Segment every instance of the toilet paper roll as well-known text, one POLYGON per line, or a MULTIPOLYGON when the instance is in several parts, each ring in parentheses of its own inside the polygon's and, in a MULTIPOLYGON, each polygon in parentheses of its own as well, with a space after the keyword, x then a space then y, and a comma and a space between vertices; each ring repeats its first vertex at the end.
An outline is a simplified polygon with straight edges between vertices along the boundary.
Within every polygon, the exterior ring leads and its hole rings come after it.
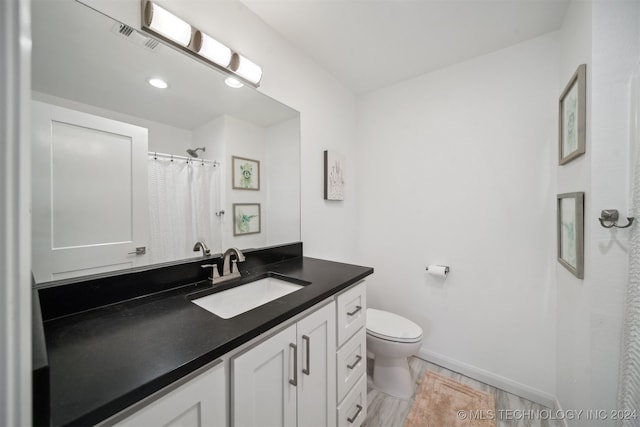
POLYGON ((446 278, 449 272, 449 268, 448 266, 438 265, 429 265, 427 268, 429 274, 430 274, 436 277, 442 278, 446 278))

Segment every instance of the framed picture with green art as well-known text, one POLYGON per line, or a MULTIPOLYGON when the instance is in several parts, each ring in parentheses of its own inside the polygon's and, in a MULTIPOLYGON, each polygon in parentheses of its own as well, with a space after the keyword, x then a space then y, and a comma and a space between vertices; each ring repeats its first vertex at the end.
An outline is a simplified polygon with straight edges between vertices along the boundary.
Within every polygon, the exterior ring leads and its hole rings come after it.
POLYGON ((578 68, 568 83, 561 95, 559 101, 559 164, 562 165, 585 153, 586 127, 586 65, 582 64, 578 68))
POLYGON ((575 192, 571 193, 557 194, 557 241, 558 261, 562 265, 578 278, 584 279, 584 192, 575 192))
POLYGON ((234 236, 246 235, 251 234, 256 234, 261 232, 261 224, 260 203, 233 203, 233 220, 234 236))
POLYGON ((240 190, 260 190, 260 161, 241 157, 232 156, 232 188, 240 190))

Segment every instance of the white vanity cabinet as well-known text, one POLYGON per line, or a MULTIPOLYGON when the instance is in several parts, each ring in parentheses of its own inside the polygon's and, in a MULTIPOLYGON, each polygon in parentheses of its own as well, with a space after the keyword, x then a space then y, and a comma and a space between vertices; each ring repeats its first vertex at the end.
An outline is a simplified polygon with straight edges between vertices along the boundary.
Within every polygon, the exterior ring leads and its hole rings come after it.
MULTIPOLYGON (((146 400, 127 411, 133 413, 114 425, 118 427, 153 427, 157 426, 176 427, 223 427, 227 425, 227 392, 224 363, 220 363, 208 369, 174 389, 170 391, 162 390, 148 399, 153 401, 145 406, 146 400), (134 413, 137 407, 142 407, 134 413)), ((108 425, 112 424, 110 420, 106 420, 108 425)))
POLYGON ((335 368, 336 330, 335 301, 328 304, 306 316, 294 324, 231 359, 232 385, 231 423, 236 427, 253 426, 336 426, 336 397, 335 368))
MULTIPOLYGON (((366 417, 367 403, 366 359, 366 289, 363 281, 326 302, 310 309, 275 331, 223 356, 220 363, 169 391, 162 391, 127 411, 132 414, 116 425, 120 427, 171 426, 176 427, 232 426, 237 427, 259 426, 359 427, 366 417), (225 371, 229 373, 229 388, 225 371)), ((106 421, 113 426, 114 419, 106 421)))
POLYGON ((367 403, 366 358, 366 289, 365 282, 360 283, 337 296, 337 343, 338 349, 336 355, 337 397, 337 426, 344 427, 359 427, 366 417, 367 403))

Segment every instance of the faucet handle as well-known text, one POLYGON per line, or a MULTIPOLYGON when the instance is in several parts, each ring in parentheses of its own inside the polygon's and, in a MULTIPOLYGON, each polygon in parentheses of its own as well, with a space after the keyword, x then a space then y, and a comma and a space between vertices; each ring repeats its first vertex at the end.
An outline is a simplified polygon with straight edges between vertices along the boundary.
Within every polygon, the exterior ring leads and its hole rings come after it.
POLYGON ((219 278, 220 278, 219 272, 216 264, 204 264, 206 265, 201 265, 201 268, 205 269, 208 268, 212 268, 212 276, 208 278, 212 281, 219 278))

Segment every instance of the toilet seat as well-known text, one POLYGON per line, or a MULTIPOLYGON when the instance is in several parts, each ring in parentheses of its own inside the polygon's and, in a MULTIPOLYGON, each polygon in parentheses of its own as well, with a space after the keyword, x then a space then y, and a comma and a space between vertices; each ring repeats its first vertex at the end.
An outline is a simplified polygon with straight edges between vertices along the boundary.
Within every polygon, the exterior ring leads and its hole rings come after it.
POLYGON ((422 338, 422 329, 415 323, 399 315, 381 310, 369 308, 367 309, 366 328, 367 334, 377 338, 389 341, 401 343, 412 343, 419 342, 422 338))

